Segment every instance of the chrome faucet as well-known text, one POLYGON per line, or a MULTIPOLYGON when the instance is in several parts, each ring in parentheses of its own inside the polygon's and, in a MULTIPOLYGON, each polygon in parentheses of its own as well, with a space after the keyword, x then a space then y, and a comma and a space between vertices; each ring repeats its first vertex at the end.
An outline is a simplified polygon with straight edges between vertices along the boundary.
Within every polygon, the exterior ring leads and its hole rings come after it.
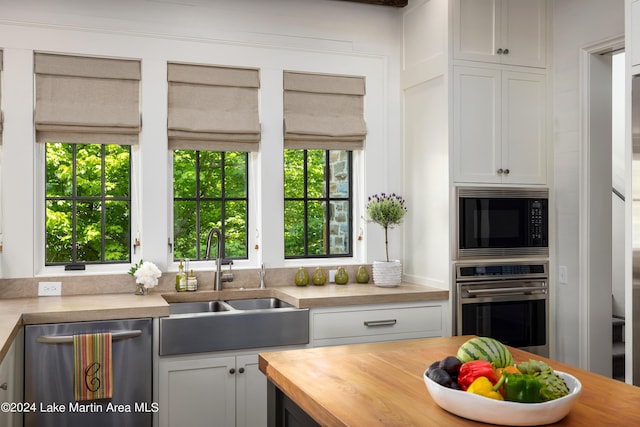
POLYGON ((222 271, 221 269, 223 256, 222 255, 222 234, 220 229, 213 227, 209 232, 207 239, 205 255, 205 259, 210 259, 211 241, 214 233, 216 235, 217 243, 216 273, 214 285, 214 290, 219 291, 223 289, 221 284, 222 280, 222 271))

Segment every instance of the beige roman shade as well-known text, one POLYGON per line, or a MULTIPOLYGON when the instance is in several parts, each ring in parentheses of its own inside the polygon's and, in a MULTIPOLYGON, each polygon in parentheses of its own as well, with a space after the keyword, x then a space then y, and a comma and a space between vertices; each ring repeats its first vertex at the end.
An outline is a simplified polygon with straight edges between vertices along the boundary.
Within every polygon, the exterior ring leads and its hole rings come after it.
POLYGON ((43 142, 100 143, 137 144, 141 125, 140 120, 140 61, 35 53, 36 100, 35 115, 36 141, 43 142))
POLYGON ((302 73, 284 71, 284 140, 285 148, 309 149, 331 149, 350 150, 363 149, 366 134, 366 127, 364 116, 365 77, 302 73))
POLYGON ((168 63, 168 137, 170 149, 186 149, 228 151, 258 151, 261 135, 258 108, 259 69, 168 63))

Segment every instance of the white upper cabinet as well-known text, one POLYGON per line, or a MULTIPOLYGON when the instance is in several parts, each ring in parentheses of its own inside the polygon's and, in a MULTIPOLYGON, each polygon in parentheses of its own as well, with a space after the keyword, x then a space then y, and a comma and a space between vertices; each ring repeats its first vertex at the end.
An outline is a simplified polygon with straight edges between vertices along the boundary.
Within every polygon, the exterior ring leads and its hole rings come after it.
POLYGON ((488 62, 509 65, 536 67, 546 67, 546 0, 455 0, 453 14, 453 51, 454 59, 488 62))
POLYGON ((494 68, 468 67, 455 66, 454 71, 454 162, 454 182, 510 184, 546 184, 546 171, 545 74, 506 71, 494 68))

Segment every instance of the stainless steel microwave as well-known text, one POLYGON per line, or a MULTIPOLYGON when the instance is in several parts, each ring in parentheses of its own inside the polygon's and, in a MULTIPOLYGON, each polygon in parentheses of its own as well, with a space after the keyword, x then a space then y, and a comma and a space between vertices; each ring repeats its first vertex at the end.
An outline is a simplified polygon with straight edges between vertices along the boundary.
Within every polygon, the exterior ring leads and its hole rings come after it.
POLYGON ((458 259, 529 257, 548 257, 548 249, 548 188, 496 187, 456 187, 456 225, 457 236, 456 255, 458 259))

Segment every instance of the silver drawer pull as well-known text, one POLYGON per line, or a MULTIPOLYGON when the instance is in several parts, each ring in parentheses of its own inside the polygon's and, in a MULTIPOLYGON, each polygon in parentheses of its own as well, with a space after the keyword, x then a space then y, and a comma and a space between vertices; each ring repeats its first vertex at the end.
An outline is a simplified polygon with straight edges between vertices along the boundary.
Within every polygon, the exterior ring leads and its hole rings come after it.
POLYGON ((364 321, 364 325, 368 327, 388 326, 392 326, 396 324, 398 320, 394 319, 390 319, 388 320, 384 320, 368 321, 364 321))
MULTIPOLYGON (((67 343, 73 343, 73 335, 67 335, 65 336, 40 336, 37 338, 37 342, 42 343, 52 344, 67 343)), ((142 330, 128 330, 126 331, 112 332, 112 340, 119 340, 123 339, 134 338, 142 335, 142 330)))

